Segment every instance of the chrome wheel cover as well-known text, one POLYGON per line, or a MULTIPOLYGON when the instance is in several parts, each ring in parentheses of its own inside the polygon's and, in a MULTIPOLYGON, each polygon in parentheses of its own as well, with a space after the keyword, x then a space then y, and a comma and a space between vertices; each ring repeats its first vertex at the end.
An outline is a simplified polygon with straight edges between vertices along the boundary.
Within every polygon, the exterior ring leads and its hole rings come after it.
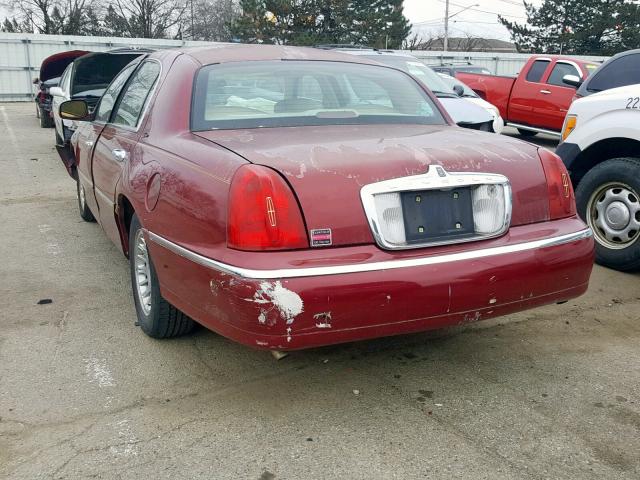
POLYGON ((142 229, 139 229, 135 235, 133 252, 134 258, 134 272, 136 288, 139 303, 145 315, 149 315, 151 310, 152 292, 152 283, 148 250, 142 229))
POLYGON ((84 212, 86 203, 85 192, 84 188, 82 184, 79 184, 79 190, 78 194, 79 194, 80 207, 83 212, 84 212))
POLYGON ((587 221, 594 232, 595 239, 602 245, 611 249, 625 249, 640 237, 640 197, 635 190, 628 185, 616 182, 611 182, 602 185, 594 191, 588 202, 586 211, 587 221))

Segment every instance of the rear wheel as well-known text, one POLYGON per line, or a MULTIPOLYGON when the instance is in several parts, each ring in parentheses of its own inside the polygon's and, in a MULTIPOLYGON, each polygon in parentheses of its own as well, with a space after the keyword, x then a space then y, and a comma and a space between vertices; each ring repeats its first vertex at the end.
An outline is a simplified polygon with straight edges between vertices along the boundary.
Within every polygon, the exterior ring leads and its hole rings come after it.
POLYGON ((54 125, 53 120, 50 116, 48 112, 41 107, 38 107, 39 113, 39 119, 41 128, 52 128, 54 125))
POLYGON ((154 338, 168 338, 185 334, 192 330, 195 322, 168 302, 161 296, 157 274, 149 253, 144 235, 144 232, 136 215, 134 214, 131 223, 129 235, 129 253, 131 280, 136 311, 139 325, 145 334, 154 338))
POLYGON ((618 158, 605 161, 592 169, 582 178, 576 190, 576 201, 579 214, 592 228, 596 242, 596 262, 616 270, 627 271, 640 270, 640 158, 618 158))
POLYGON ((520 135, 524 137, 533 137, 537 135, 539 133, 538 132, 530 130, 518 128, 519 129, 517 129, 520 135))
POLYGON ((78 179, 77 184, 77 196, 79 212, 82 219, 88 222, 94 222, 95 218, 91 211, 86 203, 86 192, 84 187, 78 179))

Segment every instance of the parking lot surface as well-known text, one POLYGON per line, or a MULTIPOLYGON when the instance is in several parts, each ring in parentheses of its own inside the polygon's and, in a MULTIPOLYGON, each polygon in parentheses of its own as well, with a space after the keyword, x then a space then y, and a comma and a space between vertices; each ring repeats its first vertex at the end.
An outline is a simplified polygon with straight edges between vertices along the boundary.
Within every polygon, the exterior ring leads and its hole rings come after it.
MULTIPOLYGON (((202 328, 183 338, 159 341, 148 338, 136 326, 126 261, 95 224, 82 222, 77 212, 75 187, 53 149, 53 131, 39 128, 32 104, 0 104, 0 321, 0 478, 19 479, 388 479, 447 478, 492 479, 637 479, 640 475, 640 277, 596 267, 588 294, 571 302, 448 330, 297 352, 278 362, 270 354, 242 347, 202 328)), ((537 139, 552 146, 552 139, 537 139)))

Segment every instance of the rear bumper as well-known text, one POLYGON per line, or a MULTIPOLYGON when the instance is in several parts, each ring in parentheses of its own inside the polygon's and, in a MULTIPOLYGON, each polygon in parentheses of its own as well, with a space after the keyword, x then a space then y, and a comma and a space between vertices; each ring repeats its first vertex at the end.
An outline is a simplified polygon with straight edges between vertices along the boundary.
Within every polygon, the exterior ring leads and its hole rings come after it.
POLYGON ((480 247, 436 255, 423 255, 384 261, 296 268, 254 270, 221 263, 199 255, 148 231, 152 257, 160 278, 163 296, 205 326, 243 344, 261 348, 290 350, 440 328, 494 317, 577 297, 586 291, 593 263, 594 245, 591 233, 577 218, 539 224, 535 235, 532 227, 520 237, 528 240, 485 247, 480 247), (544 228, 549 224, 563 224, 561 228, 544 228))

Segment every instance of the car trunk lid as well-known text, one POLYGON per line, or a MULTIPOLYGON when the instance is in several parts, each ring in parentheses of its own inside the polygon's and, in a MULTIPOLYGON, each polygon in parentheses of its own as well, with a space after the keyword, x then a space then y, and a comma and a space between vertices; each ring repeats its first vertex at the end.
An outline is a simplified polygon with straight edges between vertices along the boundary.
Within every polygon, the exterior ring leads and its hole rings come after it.
POLYGON ((430 165, 439 165, 449 172, 477 172, 503 174, 510 180, 513 192, 513 209, 511 226, 548 220, 548 205, 546 180, 535 146, 507 137, 491 134, 486 134, 448 126, 393 125, 337 126, 269 128, 243 130, 215 130, 195 133, 234 152, 250 162, 270 167, 278 171, 292 187, 301 205, 308 230, 331 230, 332 245, 342 245, 374 243, 373 237, 361 202, 360 191, 365 185, 390 179, 427 173, 430 165))

